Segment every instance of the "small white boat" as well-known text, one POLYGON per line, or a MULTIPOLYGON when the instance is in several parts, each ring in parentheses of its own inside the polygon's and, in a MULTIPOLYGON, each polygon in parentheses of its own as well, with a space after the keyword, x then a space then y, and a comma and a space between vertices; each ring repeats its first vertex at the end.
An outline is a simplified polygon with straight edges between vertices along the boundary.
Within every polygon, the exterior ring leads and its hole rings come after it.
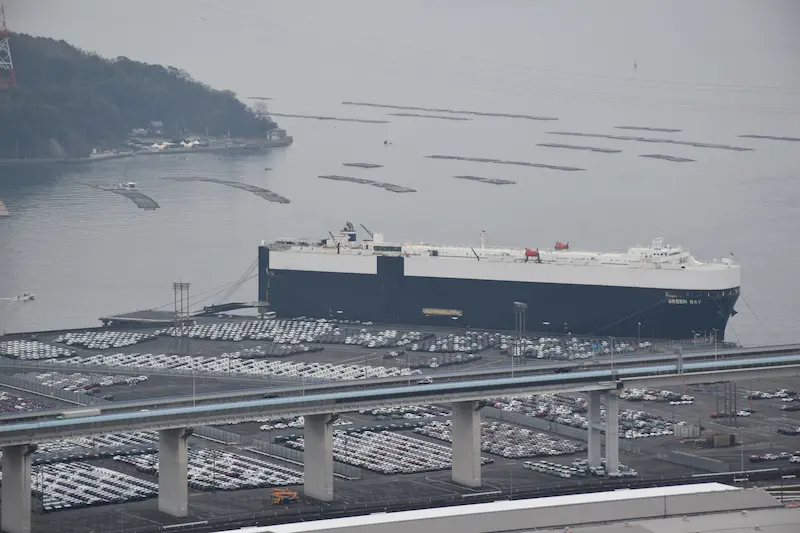
POLYGON ((27 293, 22 293, 21 295, 11 298, 12 300, 27 301, 34 300, 35 298, 35 294, 27 293))

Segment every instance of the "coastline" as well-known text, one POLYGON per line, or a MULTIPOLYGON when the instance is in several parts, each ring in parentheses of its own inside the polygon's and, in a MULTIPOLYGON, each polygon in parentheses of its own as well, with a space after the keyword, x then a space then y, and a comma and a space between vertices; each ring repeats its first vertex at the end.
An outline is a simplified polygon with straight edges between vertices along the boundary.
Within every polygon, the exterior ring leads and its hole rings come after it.
POLYGON ((280 139, 270 139, 233 145, 186 148, 179 148, 156 151, 144 151, 136 152, 130 151, 111 153, 79 158, 47 158, 25 159, 0 159, 0 167, 8 167, 61 164, 80 164, 142 156, 158 156, 178 154, 201 153, 223 153, 228 152, 251 151, 288 146, 292 144, 294 139, 290 136, 280 139))

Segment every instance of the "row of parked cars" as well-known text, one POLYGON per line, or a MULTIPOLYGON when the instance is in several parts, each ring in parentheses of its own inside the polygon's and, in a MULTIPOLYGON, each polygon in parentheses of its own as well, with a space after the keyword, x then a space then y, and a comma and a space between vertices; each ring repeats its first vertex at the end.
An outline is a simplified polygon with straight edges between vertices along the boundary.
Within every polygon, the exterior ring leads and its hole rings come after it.
MULTIPOLYGON (((200 491, 221 490, 234 490, 294 485, 303 484, 303 473, 295 469, 217 449, 198 449, 188 451, 188 486, 200 491)), ((132 465, 137 471, 158 477, 159 466, 157 453, 137 456, 116 456, 113 460, 132 465)))
MULTIPOLYGON (((295 345, 303 343, 359 345, 370 348, 402 346, 434 335, 418 332, 401 332, 390 329, 376 331, 323 319, 315 320, 300 318, 288 320, 280 319, 236 321, 206 324, 197 324, 183 329, 171 327, 156 331, 157 335, 177 336, 183 334, 193 339, 238 342, 246 340, 265 340, 281 345, 286 344, 295 345)), ((364 322, 365 327, 373 324, 364 322)))
MULTIPOLYGON (((369 430, 358 433, 334 431, 333 440, 333 454, 335 460, 384 474, 407 474, 451 469, 452 464, 452 451, 450 447, 437 444, 384 430, 379 432, 369 430)), ((286 442, 286 446, 298 450, 304 450, 304 438, 299 438, 286 442)), ((486 465, 492 461, 482 456, 481 463, 486 465)))
POLYGON ((12 340, 0 342, 0 356, 23 360, 44 360, 72 356, 75 352, 66 348, 54 346, 33 340, 12 340))
POLYGON ((59 388, 66 391, 77 392, 90 392, 94 394, 100 392, 100 388, 118 385, 135 385, 136 383, 148 381, 148 376, 111 375, 79 372, 74 373, 48 372, 30 372, 15 374, 15 377, 37 384, 45 386, 59 388))
MULTIPOLYGON (((481 426, 481 449, 485 452, 508 458, 539 457, 566 455, 584 451, 588 448, 584 444, 569 440, 556 438, 547 434, 498 422, 483 422, 481 426)), ((415 433, 447 442, 452 442, 451 421, 442 422, 436 421, 414 430, 415 433)))
POLYGON ((630 468, 623 464, 619 464, 619 468, 617 472, 606 472, 605 463, 605 459, 601 459, 601 466, 589 466, 586 460, 574 460, 571 465, 565 465, 548 461, 527 461, 523 464, 523 468, 537 472, 552 475, 560 478, 567 479, 574 477, 586 477, 589 475, 600 477, 618 478, 623 477, 638 477, 639 475, 635 469, 630 468))
POLYGON ((669 405, 692 405, 695 399, 692 395, 682 394, 667 390, 632 388, 624 390, 620 395, 620 398, 628 401, 635 402, 642 401, 671 403, 669 405))
POLYGON ((0 412, 5 413, 21 412, 37 410, 50 409, 54 408, 55 406, 51 404, 47 404, 30 398, 21 396, 5 391, 0 391, 0 412))
MULTIPOLYGON (((557 394, 545 394, 505 398, 496 398, 489 401, 490 406, 506 411, 519 412, 529 416, 546 419, 561 424, 583 429, 588 428, 587 407, 587 401, 581 397, 561 393, 557 394)), ((652 437, 669 436, 673 434, 675 422, 664 417, 633 409, 624 409, 619 411, 619 437, 626 439, 635 439, 652 437)), ((601 417, 605 417, 605 411, 601 408, 601 417)))
POLYGON ((226 353, 222 353, 219 357, 236 359, 243 358, 282 358, 300 354, 317 353, 323 351, 323 347, 318 345, 309 345, 298 343, 293 343, 288 345, 272 344, 264 346, 260 345, 252 348, 247 348, 226 353))
POLYGON ((154 431, 141 431, 122 434, 112 434, 96 436, 71 438, 38 444, 36 454, 64 454, 75 453, 89 450, 126 448, 147 450, 155 447, 159 439, 158 433, 154 431))
POLYGON ((788 398, 797 396, 797 392, 784 388, 771 391, 753 391, 746 397, 749 399, 758 400, 779 398, 780 399, 788 398))
POLYGON ((800 463, 800 451, 795 451, 793 454, 788 452, 781 452, 778 454, 767 453, 762 455, 752 455, 749 457, 749 461, 755 463, 759 462, 783 460, 787 460, 791 463, 800 463))
POLYGON ((178 370, 189 373, 195 372, 236 373, 273 378, 304 379, 329 381, 338 380, 348 380, 400 376, 420 374, 420 371, 393 367, 339 364, 316 362, 269 361, 260 359, 248 359, 195 356, 185 356, 170 354, 117 353, 117 354, 100 354, 87 357, 76 357, 64 360, 66 364, 83 365, 122 366, 144 370, 161 368, 178 370))
MULTIPOLYGON (((302 415, 297 417, 277 417, 257 420, 260 422, 264 422, 264 424, 260 426, 260 430, 265 431, 269 431, 289 429, 295 429, 304 428, 305 419, 302 415)), ((332 425, 350 425, 352 422, 339 418, 334 421, 332 425)))
POLYGON ((358 414, 367 415, 372 415, 378 420, 403 419, 414 419, 451 416, 451 411, 437 406, 424 404, 417 406, 404 406, 380 408, 360 410, 358 414))
POLYGON ((149 340, 157 338, 156 334, 146 334, 138 332, 102 331, 87 331, 83 332, 71 332, 63 334, 55 338, 54 342, 82 348, 103 350, 111 348, 121 348, 134 345, 149 340))
POLYGON ((51 464, 33 467, 31 473, 32 489, 38 498, 43 512, 49 512, 136 501, 156 496, 158 492, 158 483, 140 479, 112 470, 93 466, 84 462, 51 464))

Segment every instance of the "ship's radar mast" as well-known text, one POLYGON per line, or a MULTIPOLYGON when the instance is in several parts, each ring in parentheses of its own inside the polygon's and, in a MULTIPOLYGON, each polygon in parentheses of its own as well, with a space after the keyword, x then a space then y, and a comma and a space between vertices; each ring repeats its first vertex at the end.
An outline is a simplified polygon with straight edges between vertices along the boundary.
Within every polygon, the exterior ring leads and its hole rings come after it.
POLYGON ((657 237, 659 238, 654 238, 652 241, 652 249, 656 251, 662 250, 663 246, 663 238, 657 237))
POLYGON ((487 234, 486 234, 485 230, 482 230, 480 237, 481 247, 481 249, 485 249, 486 242, 487 238, 487 234))

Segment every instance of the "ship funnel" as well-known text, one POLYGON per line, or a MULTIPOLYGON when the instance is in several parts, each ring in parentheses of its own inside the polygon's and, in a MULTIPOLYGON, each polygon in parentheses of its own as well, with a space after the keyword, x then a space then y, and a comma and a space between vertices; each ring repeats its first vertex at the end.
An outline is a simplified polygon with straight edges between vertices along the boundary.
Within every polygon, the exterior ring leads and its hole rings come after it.
POLYGON ((661 250, 663 247, 663 238, 658 237, 660 238, 654 238, 652 241, 652 249, 655 250, 661 250))

